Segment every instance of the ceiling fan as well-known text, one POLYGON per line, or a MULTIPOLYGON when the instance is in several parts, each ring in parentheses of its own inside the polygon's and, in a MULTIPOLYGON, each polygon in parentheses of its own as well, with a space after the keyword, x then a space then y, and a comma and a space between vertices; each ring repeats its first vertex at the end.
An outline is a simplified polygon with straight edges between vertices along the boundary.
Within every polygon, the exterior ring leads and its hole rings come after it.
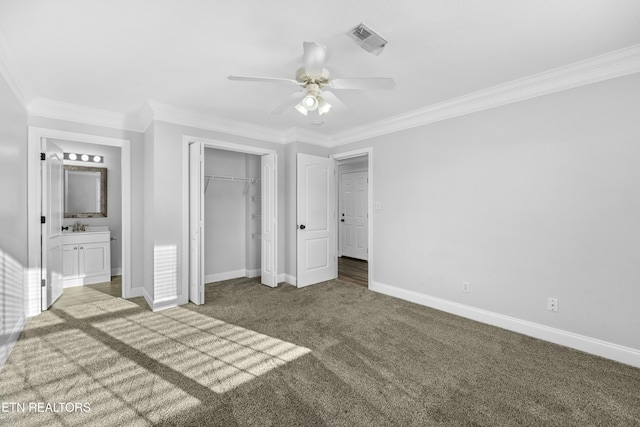
POLYGON ((304 56, 304 66, 297 70, 295 79, 231 75, 227 78, 231 80, 276 83, 299 86, 303 89, 293 94, 272 111, 272 114, 280 114, 289 107, 293 107, 302 114, 306 116, 311 112, 317 110, 320 115, 326 114, 334 105, 336 109, 347 110, 343 102, 328 89, 340 90, 345 89, 357 90, 378 89, 392 89, 396 86, 393 78, 345 78, 331 79, 329 72, 324 66, 327 48, 315 42, 303 42, 304 56))

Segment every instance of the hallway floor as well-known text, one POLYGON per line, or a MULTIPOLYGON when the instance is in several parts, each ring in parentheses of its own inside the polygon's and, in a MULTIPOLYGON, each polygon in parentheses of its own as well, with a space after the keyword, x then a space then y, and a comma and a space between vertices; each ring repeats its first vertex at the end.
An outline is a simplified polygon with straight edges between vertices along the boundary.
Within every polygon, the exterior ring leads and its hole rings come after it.
POLYGON ((343 256, 338 258, 338 279, 345 282, 368 288, 368 262, 363 260, 343 256))

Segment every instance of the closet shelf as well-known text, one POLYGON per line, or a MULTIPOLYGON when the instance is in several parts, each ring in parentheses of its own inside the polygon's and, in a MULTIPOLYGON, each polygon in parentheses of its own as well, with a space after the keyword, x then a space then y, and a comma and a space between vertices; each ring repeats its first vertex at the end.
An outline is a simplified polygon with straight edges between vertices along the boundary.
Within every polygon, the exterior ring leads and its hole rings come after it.
POLYGON ((253 178, 245 177, 241 177, 221 175, 205 175, 206 182, 205 185, 205 193, 206 193, 210 180, 232 181, 237 182, 242 182, 246 184, 245 191, 246 192, 248 185, 254 183, 260 183, 262 180, 253 178))

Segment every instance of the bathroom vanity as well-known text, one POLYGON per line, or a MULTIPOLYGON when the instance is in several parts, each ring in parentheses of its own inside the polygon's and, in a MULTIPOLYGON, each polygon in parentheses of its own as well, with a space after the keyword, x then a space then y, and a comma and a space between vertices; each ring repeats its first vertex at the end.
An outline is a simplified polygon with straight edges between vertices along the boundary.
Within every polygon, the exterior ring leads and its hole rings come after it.
POLYGON ((110 231, 99 231, 71 232, 65 232, 62 237, 63 245, 63 254, 62 271, 65 288, 111 281, 110 239, 111 235, 110 231))

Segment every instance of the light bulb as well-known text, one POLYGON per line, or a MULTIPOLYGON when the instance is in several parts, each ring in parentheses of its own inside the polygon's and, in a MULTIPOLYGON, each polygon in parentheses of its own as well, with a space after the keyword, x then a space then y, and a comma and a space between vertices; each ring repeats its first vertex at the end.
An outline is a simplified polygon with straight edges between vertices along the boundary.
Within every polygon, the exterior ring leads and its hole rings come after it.
POLYGON ((99 156, 95 156, 94 155, 93 160, 95 163, 99 163, 101 161, 101 157, 99 156))
POLYGON ((310 94, 307 94, 303 99, 303 104, 305 108, 309 111, 314 111, 318 106, 318 101, 314 95, 310 94))
POLYGON ((84 154, 81 156, 81 160, 86 162, 87 161, 89 160, 89 156, 86 154, 84 154))
POLYGON ((70 153, 68 156, 69 159, 71 160, 75 160, 77 159, 77 155, 74 153, 70 153))

